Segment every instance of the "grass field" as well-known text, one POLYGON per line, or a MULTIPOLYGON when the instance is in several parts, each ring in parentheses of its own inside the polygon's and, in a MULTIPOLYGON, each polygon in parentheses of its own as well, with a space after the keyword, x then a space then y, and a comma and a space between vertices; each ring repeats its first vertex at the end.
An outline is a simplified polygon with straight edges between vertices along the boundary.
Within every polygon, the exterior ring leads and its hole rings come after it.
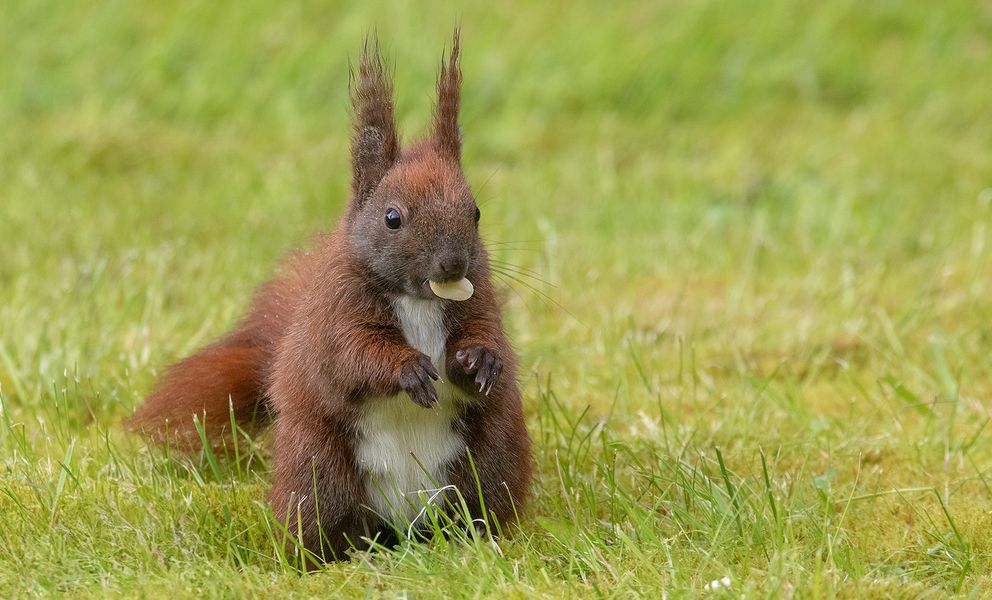
POLYGON ((567 2, 390 5, 245 1, 237 3, 6 2, 0 25, 0 596, 137 597, 687 597, 992 597, 992 4, 986 0, 831 2, 673 0, 602 6, 567 2), (302 577, 280 561, 264 499, 269 481, 265 439, 257 439, 242 462, 164 455, 120 426, 166 365, 226 330, 282 256, 339 217, 348 187, 347 65, 368 29, 376 27, 396 67, 398 117, 409 139, 426 125, 439 55, 456 21, 463 25, 465 166, 482 204, 483 231, 494 254, 520 267, 506 283, 508 328, 522 358, 528 422, 539 468, 535 500, 520 531, 510 539, 406 545, 302 577))

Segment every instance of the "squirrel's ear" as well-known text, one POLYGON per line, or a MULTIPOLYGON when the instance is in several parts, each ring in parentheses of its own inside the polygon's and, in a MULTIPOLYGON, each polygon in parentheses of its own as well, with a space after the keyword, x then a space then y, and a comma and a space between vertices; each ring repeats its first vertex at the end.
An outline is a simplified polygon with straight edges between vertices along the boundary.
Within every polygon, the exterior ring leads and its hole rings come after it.
POLYGON ((433 138, 438 150, 444 155, 456 161, 460 161, 461 149, 461 133, 458 121, 458 116, 460 105, 461 72, 459 63, 460 43, 460 31, 456 28, 453 35, 452 48, 447 60, 442 56, 441 66, 437 84, 437 101, 434 112, 433 138))
POLYGON ((393 108, 392 83, 386 70, 386 66, 380 52, 378 41, 374 35, 367 37, 360 57, 357 76, 354 69, 350 70, 349 91, 352 103, 354 128, 351 146, 353 174, 352 179, 352 190, 356 202, 361 203, 374 191, 398 156, 398 142, 393 108))

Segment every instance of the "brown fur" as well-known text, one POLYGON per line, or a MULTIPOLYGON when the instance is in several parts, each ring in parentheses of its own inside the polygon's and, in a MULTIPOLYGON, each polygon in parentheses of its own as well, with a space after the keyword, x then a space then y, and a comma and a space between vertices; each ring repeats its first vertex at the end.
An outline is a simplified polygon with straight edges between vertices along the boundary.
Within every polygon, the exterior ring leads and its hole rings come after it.
POLYGON ((260 289, 247 317, 223 339, 171 367, 133 418, 132 425, 162 439, 177 439, 196 446, 191 414, 205 415, 208 433, 224 434, 229 402, 240 425, 274 414, 274 469, 270 503, 291 534, 321 560, 343 558, 348 547, 365 545, 361 538, 388 534, 389 528, 370 509, 362 471, 355 462, 356 424, 364 403, 406 392, 414 402, 431 407, 433 367, 422 363, 426 357, 406 342, 390 300, 399 295, 432 298, 424 281, 467 276, 475 285, 475 294, 465 302, 445 302, 447 374, 471 399, 453 426, 463 436, 467 454, 450 466, 449 479, 466 499, 473 518, 495 518, 504 524, 512 523, 528 497, 531 474, 530 442, 524 425, 514 352, 502 329, 499 301, 490 280, 488 258, 476 227, 477 208, 460 166, 461 136, 457 122, 461 75, 457 31, 448 62, 442 64, 432 135, 400 151, 392 107, 392 87, 375 43, 366 45, 351 87, 355 125, 352 140, 353 185, 349 210, 332 233, 319 239, 310 252, 292 256, 282 275, 260 289), (383 224, 382 215, 392 208, 403 214, 403 227, 391 232, 383 224))

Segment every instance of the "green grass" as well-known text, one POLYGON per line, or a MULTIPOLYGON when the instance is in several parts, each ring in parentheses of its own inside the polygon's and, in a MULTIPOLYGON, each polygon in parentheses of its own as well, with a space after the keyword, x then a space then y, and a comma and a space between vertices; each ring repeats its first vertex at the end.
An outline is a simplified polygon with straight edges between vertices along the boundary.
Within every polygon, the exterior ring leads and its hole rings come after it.
POLYGON ((927 597, 992 595, 992 91, 992 7, 986 2, 665 0, 605 8, 564 2, 347 6, 336 3, 4 3, 0 35, 0 595, 92 597, 356 596, 465 597, 927 597), (408 139, 426 125, 439 51, 459 20, 464 34, 466 170, 482 201, 483 229, 496 255, 540 276, 509 282, 505 314, 523 364, 527 416, 539 469, 535 500, 520 531, 510 539, 408 545, 302 577, 281 562, 264 499, 269 480, 264 438, 239 462, 167 455, 123 431, 121 424, 166 365, 226 330, 283 255, 340 216, 348 184, 347 62, 375 26, 395 64, 398 113, 408 139), (704 589, 726 576, 731 590, 704 589))

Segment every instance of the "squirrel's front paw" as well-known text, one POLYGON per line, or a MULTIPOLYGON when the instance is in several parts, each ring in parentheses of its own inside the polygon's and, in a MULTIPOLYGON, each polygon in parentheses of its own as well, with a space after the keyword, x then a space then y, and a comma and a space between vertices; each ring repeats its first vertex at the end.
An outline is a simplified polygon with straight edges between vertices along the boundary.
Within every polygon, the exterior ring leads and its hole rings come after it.
POLYGON ((402 390, 407 393, 414 402, 426 408, 430 408, 437 403, 438 398, 436 390, 431 380, 438 380, 440 376, 437 370, 428 357, 422 353, 417 356, 408 360, 401 366, 399 374, 399 384, 402 390))
POLYGON ((488 395, 495 385, 503 368, 503 362, 490 350, 480 345, 472 345, 457 351, 455 357, 467 375, 475 375, 475 384, 479 387, 479 391, 488 395))

